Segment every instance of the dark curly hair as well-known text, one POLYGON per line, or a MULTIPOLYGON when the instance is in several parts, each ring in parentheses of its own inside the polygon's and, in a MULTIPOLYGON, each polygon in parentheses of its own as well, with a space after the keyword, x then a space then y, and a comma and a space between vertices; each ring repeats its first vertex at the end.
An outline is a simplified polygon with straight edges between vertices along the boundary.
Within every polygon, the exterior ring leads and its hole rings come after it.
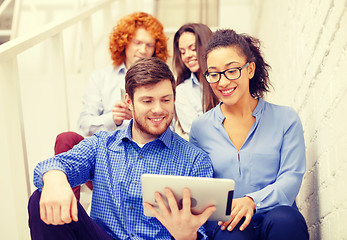
POLYGON ((167 41, 168 39, 164 33, 164 29, 163 26, 156 18, 149 14, 144 12, 135 12, 120 19, 110 35, 109 49, 110 51, 114 66, 118 66, 125 61, 125 49, 130 42, 134 36, 137 29, 139 28, 143 28, 148 31, 155 40, 155 51, 152 57, 156 57, 166 62, 169 56, 167 46, 167 41))
POLYGON ((205 55, 205 59, 207 59, 208 54, 215 49, 233 46, 237 47, 240 51, 246 58, 248 62, 254 62, 256 66, 255 73, 252 79, 250 79, 249 88, 251 96, 255 98, 262 98, 266 92, 269 92, 269 88, 271 85, 268 72, 271 68, 265 61, 260 50, 260 43, 259 39, 250 36, 246 34, 237 34, 234 30, 228 29, 221 30, 217 30, 210 39, 207 45, 205 55))

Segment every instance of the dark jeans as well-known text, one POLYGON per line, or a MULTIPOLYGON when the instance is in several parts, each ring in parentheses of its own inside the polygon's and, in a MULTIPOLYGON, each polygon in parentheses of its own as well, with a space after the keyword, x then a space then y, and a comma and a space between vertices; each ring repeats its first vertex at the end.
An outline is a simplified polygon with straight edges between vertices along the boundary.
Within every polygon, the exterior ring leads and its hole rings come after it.
POLYGON ((29 223, 31 238, 33 240, 114 240, 111 236, 91 219, 86 212, 78 201, 78 222, 71 221, 71 223, 62 225, 48 225, 41 220, 40 217, 39 201, 40 201, 41 194, 37 189, 32 195, 29 200, 28 208, 29 216, 29 223))
POLYGON ((265 213, 254 215, 250 224, 244 231, 240 231, 239 228, 243 222, 241 222, 230 232, 226 230, 222 231, 216 222, 206 222, 206 229, 209 239, 222 240, 296 240, 308 240, 309 236, 307 226, 304 218, 300 212, 296 208, 288 206, 279 206, 265 213))

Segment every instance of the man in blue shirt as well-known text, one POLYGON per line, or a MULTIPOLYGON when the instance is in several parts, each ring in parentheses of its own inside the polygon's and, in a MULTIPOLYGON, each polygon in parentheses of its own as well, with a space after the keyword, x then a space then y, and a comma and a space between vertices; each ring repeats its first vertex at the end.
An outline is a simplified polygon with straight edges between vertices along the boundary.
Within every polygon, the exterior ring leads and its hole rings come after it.
MULTIPOLYGON (((77 122, 78 128, 78 132, 64 132, 59 134, 56 139, 54 150, 56 154, 68 151, 86 137, 92 136, 95 133, 101 131, 112 131, 126 127, 132 117, 131 112, 127 107, 123 100, 123 91, 125 83, 125 75, 128 69, 134 63, 141 58, 154 56, 164 61, 166 61, 169 56, 167 48, 167 38, 164 32, 164 28, 160 21, 150 14, 143 12, 134 12, 119 19, 109 35, 109 44, 110 56, 112 60, 112 65, 96 70, 91 74, 87 88, 82 97, 82 109, 77 122)), ((73 188, 78 201, 80 197, 80 186, 73 188)), ((89 181, 85 184, 92 190, 92 182, 89 181)))
MULTIPOLYGON (((158 219, 144 216, 143 211, 140 178, 143 173, 207 177, 212 177, 212 165, 209 157, 202 151, 192 145, 171 131, 169 127, 173 117, 175 94, 175 83, 174 78, 169 68, 163 61, 156 58, 144 58, 135 63, 128 71, 125 78, 126 102, 133 114, 133 118, 127 128, 113 132, 100 132, 82 141, 71 150, 39 163, 34 170, 34 184, 39 188, 33 194, 29 201, 29 223, 32 239, 159 239, 207 239, 206 234, 202 226, 216 208, 210 206, 201 215, 192 215, 190 211, 190 194, 188 190, 184 190, 183 208, 179 211, 172 192, 166 188, 166 196, 171 208, 166 210, 160 195, 155 196, 163 211, 154 213, 158 219), (94 185, 90 217, 86 213, 74 196, 71 187, 81 184, 92 179, 94 185)), ((154 211, 150 204, 145 204, 150 210, 154 211)))

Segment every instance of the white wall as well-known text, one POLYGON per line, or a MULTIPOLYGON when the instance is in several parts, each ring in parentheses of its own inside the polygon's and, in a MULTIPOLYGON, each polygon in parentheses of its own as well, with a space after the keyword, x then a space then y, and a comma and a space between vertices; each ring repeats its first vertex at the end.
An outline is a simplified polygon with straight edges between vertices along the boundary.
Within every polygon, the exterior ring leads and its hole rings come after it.
POLYGON ((258 10, 259 0, 219 0, 220 5, 218 18, 219 24, 219 28, 229 28, 233 29, 239 33, 246 33, 252 35, 255 33, 256 27, 255 20, 258 16, 258 10))
POLYGON ((311 239, 333 239, 347 239, 347 229, 344 224, 347 217, 347 193, 345 184, 347 180, 347 159, 344 153, 347 146, 347 126, 346 122, 347 90, 347 2, 343 0, 308 1, 294 0, 273 1, 269 0, 263 0, 261 13, 257 30, 258 37, 263 41, 266 58, 272 67, 271 77, 274 89, 267 99, 275 103, 292 106, 298 111, 303 124, 307 155, 307 170, 297 202, 308 223, 311 239))

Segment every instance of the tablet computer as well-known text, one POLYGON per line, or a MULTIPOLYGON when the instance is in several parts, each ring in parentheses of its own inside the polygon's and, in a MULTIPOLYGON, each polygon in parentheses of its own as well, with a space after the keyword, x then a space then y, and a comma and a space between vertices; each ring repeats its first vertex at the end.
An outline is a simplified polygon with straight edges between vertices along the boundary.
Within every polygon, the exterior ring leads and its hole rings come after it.
MULTIPOLYGON (((171 175, 142 174, 141 178, 143 201, 149 203, 160 211, 158 205, 155 200, 154 193, 156 192, 160 192, 167 207, 168 207, 164 191, 165 187, 169 187, 172 190, 180 209, 182 204, 182 192, 185 187, 189 188, 191 193, 191 210, 193 214, 200 214, 209 206, 215 206, 216 210, 209 219, 211 221, 228 221, 230 218, 232 201, 235 184, 232 179, 207 178, 201 177, 175 176, 171 175)), ((144 208, 144 215, 153 217, 150 211, 146 208, 144 208)))

